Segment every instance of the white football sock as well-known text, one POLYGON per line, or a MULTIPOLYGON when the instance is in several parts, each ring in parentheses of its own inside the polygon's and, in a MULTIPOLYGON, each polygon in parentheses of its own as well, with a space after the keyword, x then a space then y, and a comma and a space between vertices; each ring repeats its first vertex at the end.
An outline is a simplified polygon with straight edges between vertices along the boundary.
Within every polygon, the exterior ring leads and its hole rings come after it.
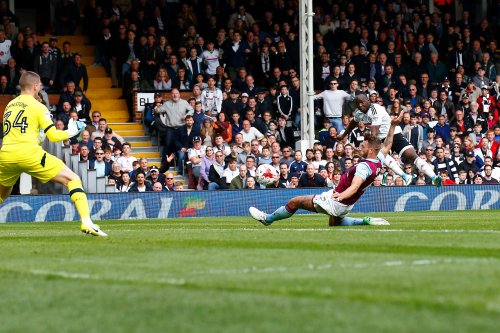
POLYGON ((399 176, 403 176, 404 172, 397 162, 389 154, 385 155, 381 152, 379 150, 379 152, 377 156, 382 163, 392 170, 399 176))
POLYGON ((414 163, 418 170, 424 172, 424 174, 433 179, 437 176, 436 175, 434 172, 432 167, 423 159, 419 157, 417 157, 414 163))

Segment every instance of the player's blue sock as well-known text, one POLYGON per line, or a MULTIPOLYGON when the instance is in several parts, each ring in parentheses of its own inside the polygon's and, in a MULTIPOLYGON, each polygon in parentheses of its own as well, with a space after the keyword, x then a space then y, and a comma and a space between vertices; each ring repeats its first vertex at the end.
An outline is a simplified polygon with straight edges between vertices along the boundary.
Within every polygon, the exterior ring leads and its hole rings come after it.
POLYGON ((359 218, 344 217, 341 221, 340 226, 348 226, 361 225, 365 225, 364 220, 363 218, 359 218))
POLYGON ((270 222, 271 223, 275 221, 285 219, 291 217, 296 211, 296 209, 289 208, 288 203, 286 206, 282 206, 277 209, 276 211, 271 214, 267 214, 266 218, 266 222, 270 222))

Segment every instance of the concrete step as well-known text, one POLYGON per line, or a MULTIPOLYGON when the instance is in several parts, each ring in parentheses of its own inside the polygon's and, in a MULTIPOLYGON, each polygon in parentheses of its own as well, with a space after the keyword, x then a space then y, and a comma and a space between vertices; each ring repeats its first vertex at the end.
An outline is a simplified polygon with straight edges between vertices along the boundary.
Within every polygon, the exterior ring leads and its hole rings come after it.
POLYGON ((134 154, 138 152, 145 153, 157 153, 159 154, 158 148, 155 146, 151 146, 147 147, 143 146, 137 146, 137 147, 132 143, 131 142, 132 148, 132 152, 133 150, 134 154))
POLYGON ((91 77, 93 78, 89 78, 89 90, 99 89, 106 88, 110 88, 112 84, 111 79, 112 78, 106 77, 91 77))
POLYGON ((128 136, 124 138, 130 142, 151 142, 151 138, 147 136, 128 136))
MULTIPOLYGON (((101 98, 97 98, 99 99, 92 100, 92 107, 101 110, 127 110, 126 100, 122 99, 115 99, 101 98)), ((100 78, 92 78, 88 81, 98 79, 100 78)))
POLYGON ((159 151, 157 146, 153 146, 152 143, 153 142, 141 141, 133 141, 129 143, 131 143, 132 147, 155 147, 156 151, 159 151))
POLYGON ((106 119, 109 122, 128 122, 129 116, 129 114, 127 110, 110 109, 96 108, 93 107, 93 110, 100 110, 101 112, 102 117, 106 119), (121 121, 115 120, 109 120, 112 118, 123 118, 125 119, 121 121))
POLYGON ((138 158, 145 157, 143 158, 154 159, 160 159, 160 153, 157 151, 151 152, 147 151, 145 152, 141 151, 142 148, 133 149, 135 148, 133 146, 132 149, 132 155, 138 158))
POLYGON ((73 45, 72 43, 71 48, 72 50, 81 54, 82 57, 82 61, 84 58, 91 58, 93 61, 95 57, 95 46, 87 45, 81 45, 83 44, 77 45, 73 45))
POLYGON ((125 130, 140 130, 144 131, 143 125, 142 124, 134 123, 112 123, 108 122, 109 127, 110 127, 118 131, 125 130))
POLYGON ((90 79, 92 79, 96 77, 107 77, 106 71, 105 71, 104 67, 100 66, 97 67, 89 66, 87 68, 88 75, 90 79))
MULTIPOLYGON (((139 136, 144 135, 144 131, 142 130, 120 130, 122 131, 117 131, 120 135, 125 137, 130 136, 139 136)), ((108 126, 111 127, 113 130, 116 129, 110 126, 108 126)))
MULTIPOLYGON (((118 99, 122 94, 122 89, 120 88, 111 88, 111 80, 110 83, 108 87, 102 88, 97 88, 89 87, 89 88, 86 94, 88 98, 92 101, 97 100, 102 98, 107 99, 118 99)), ((94 79, 92 76, 90 79, 89 77, 89 82, 94 79)))

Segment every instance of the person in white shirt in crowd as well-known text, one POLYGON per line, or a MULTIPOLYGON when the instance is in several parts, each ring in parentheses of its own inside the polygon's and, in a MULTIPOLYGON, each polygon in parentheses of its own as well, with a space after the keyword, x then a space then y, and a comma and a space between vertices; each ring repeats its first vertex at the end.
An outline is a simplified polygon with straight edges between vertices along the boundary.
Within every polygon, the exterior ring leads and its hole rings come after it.
POLYGON ((330 122, 337 130, 339 133, 344 128, 342 122, 342 113, 344 102, 353 100, 353 96, 352 96, 343 90, 338 89, 339 82, 337 78, 332 78, 329 83, 330 87, 330 90, 325 90, 318 94, 314 95, 314 99, 323 99, 323 110, 324 116, 330 120, 330 122))
MULTIPOLYGON (((97 137, 104 137, 105 133, 105 131, 108 127, 107 120, 104 118, 99 117, 98 124, 95 131, 93 132, 92 133, 91 138, 92 140, 96 138, 97 137)), ((118 134, 114 131, 113 130, 112 136, 116 138, 123 144, 125 141, 123 137, 118 134)))
POLYGON ((201 57, 205 66, 207 67, 205 72, 209 75, 216 75, 216 71, 218 66, 220 66, 219 60, 220 54, 219 55, 219 50, 215 48, 215 45, 213 41, 208 41, 207 46, 207 50, 203 51, 201 57))
POLYGON ((223 95, 221 89, 217 88, 215 85, 216 82, 214 77, 209 77, 207 81, 208 87, 202 91, 201 98, 202 105, 204 111, 210 113, 211 116, 214 117, 221 112, 223 99, 223 95))
POLYGON ((116 162, 120 164, 122 172, 129 172, 133 171, 133 162, 137 161, 137 158, 131 155, 131 144, 127 142, 125 142, 122 146, 122 155, 118 158, 116 162))
POLYGON ((202 138, 196 135, 193 139, 193 147, 188 149, 188 159, 191 163, 192 174, 195 179, 195 184, 197 184, 200 176, 201 170, 201 164, 202 160, 206 153, 206 146, 202 145, 202 138))
POLYGON ((231 182, 239 173, 236 160, 231 158, 228 162, 227 168, 223 171, 222 178, 225 178, 227 186, 228 189, 231 183, 231 182))
POLYGON ((240 131, 240 135, 241 133, 243 137, 243 141, 250 142, 255 139, 259 140, 263 138, 265 136, 261 132, 254 127, 250 127, 252 126, 248 120, 244 120, 242 124, 243 129, 240 131))

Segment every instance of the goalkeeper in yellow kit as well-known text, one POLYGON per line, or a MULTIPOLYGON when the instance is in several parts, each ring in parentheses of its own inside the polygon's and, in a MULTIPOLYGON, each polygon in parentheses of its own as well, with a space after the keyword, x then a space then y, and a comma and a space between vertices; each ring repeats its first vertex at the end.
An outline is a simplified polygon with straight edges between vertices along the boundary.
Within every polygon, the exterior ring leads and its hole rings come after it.
POLYGON ((35 99, 41 88, 40 76, 36 73, 28 71, 22 74, 19 81, 21 89, 20 95, 8 103, 4 112, 3 127, 3 144, 0 150, 0 204, 9 196, 16 181, 23 172, 29 174, 43 182, 53 181, 62 184, 68 188, 71 200, 75 205, 81 219, 81 231, 96 236, 108 236, 100 228, 91 221, 87 199, 80 178, 59 159, 44 151, 38 143, 38 137, 41 129, 51 142, 57 142, 66 140, 79 134, 78 125, 71 120, 66 131, 57 130, 53 124, 49 110, 42 104, 35 99))

